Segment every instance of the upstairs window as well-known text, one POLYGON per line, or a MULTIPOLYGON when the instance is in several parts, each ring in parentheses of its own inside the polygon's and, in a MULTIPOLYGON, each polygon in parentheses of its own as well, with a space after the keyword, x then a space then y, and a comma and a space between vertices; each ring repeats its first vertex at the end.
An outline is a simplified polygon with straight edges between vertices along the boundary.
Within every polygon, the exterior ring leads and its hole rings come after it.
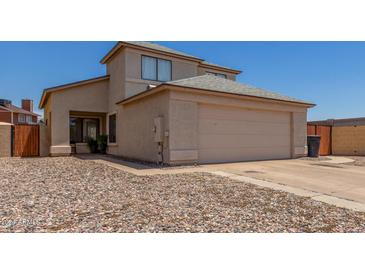
POLYGON ((21 113, 19 114, 18 115, 18 123, 25 123, 26 121, 25 115, 21 113))
POLYGON ((150 80, 162 82, 170 81, 171 79, 171 72, 172 68, 171 61, 153 57, 146 56, 142 56, 142 79, 146 80, 150 80))
POLYGON ((158 71, 158 75, 157 80, 162 82, 171 81, 171 61, 168 60, 158 59, 157 65, 158 71))
POLYGON ((210 72, 206 72, 207 75, 212 75, 222 78, 227 79, 227 75, 226 74, 218 73, 210 72))
POLYGON ((116 143, 116 114, 114 114, 109 116, 109 143, 116 143))
POLYGON ((142 79, 149 80, 157 80, 157 59, 155 58, 144 56, 142 56, 142 79))
POLYGON ((32 122, 32 116, 28 115, 26 117, 26 123, 31 124, 32 122))

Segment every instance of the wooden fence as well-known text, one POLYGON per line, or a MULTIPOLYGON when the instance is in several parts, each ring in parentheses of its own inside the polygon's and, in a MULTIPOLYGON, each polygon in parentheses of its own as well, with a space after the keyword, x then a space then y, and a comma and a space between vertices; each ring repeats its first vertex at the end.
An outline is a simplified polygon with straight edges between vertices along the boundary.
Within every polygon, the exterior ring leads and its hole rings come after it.
POLYGON ((39 144, 40 142, 39 125, 15 125, 13 129, 13 156, 20 157, 28 157, 39 156, 39 144))
POLYGON ((324 156, 333 154, 332 153, 332 137, 331 139, 332 128, 331 126, 313 125, 307 125, 307 135, 317 135, 321 136, 321 140, 320 147, 319 155, 324 156))

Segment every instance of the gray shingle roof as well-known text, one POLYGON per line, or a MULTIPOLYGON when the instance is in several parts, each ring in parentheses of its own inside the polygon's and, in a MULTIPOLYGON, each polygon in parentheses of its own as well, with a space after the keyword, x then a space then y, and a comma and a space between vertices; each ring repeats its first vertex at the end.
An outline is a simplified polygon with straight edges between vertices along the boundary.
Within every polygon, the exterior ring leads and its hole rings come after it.
POLYGON ((201 64, 203 65, 212 66, 219 68, 233 71, 235 73, 240 73, 241 71, 239 70, 220 65, 207 62, 203 59, 174 49, 166 47, 162 45, 153 42, 137 41, 122 41, 124 42, 119 42, 102 58, 101 63, 105 63, 112 55, 116 53, 118 49, 124 45, 132 45, 136 46, 168 53, 195 59, 197 61, 201 64))
POLYGON ((284 101, 314 105, 312 103, 286 96, 276 93, 267 91, 262 89, 250 86, 239 82, 226 79, 212 75, 204 75, 200 76, 178 80, 174 81, 166 82, 166 84, 185 87, 215 91, 234 94, 244 95, 284 101))
POLYGON ((202 60, 201 58, 182 52, 166 47, 152 42, 138 41, 126 41, 126 43, 134 45, 152 49, 156 50, 170 53, 197 59, 202 60))

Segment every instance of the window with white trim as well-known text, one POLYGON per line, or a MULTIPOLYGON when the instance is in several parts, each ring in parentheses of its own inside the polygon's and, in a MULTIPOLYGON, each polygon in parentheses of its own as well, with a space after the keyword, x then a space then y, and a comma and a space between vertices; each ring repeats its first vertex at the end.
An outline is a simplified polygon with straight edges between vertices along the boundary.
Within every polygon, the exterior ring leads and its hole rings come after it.
POLYGON ((25 114, 19 113, 18 116, 18 123, 25 123, 26 121, 25 114))
POLYGON ((26 115, 26 123, 31 124, 32 122, 32 116, 30 115, 26 115))
POLYGON ((146 80, 150 80, 162 82, 170 81, 172 78, 172 65, 170 60, 168 60, 147 56, 142 56, 142 79, 146 80))

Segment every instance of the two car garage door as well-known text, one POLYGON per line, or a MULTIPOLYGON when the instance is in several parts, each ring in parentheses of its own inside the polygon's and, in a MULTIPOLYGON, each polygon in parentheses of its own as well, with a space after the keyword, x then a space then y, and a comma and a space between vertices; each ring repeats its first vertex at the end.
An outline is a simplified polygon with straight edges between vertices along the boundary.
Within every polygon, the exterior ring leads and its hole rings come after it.
POLYGON ((280 159, 290 158, 291 154, 291 145, 290 112, 248 110, 247 109, 200 104, 199 109, 199 124, 198 128, 199 140, 199 148, 198 155, 200 163, 208 163, 227 162, 257 160, 280 159))

